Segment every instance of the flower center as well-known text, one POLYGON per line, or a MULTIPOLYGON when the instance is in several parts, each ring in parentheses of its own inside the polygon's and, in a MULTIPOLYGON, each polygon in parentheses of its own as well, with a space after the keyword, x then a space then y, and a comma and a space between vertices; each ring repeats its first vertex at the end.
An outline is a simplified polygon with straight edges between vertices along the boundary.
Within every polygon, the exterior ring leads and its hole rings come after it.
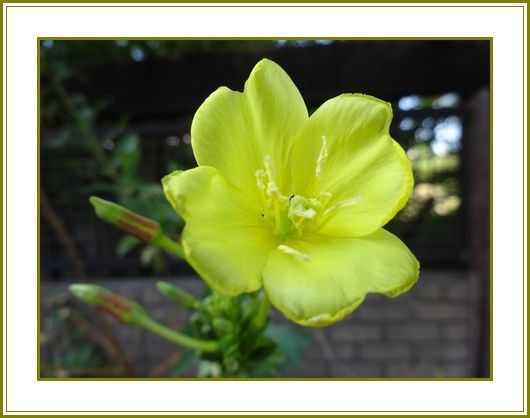
MULTIPOLYGON (((263 202, 264 212, 260 214, 270 225, 278 239, 279 244, 277 248, 286 253, 295 256, 301 260, 308 261, 309 257, 283 244, 287 237, 300 238, 305 230, 309 227, 316 230, 320 228, 329 221, 340 207, 354 205, 360 200, 361 195, 329 206, 332 196, 328 191, 322 191, 315 197, 308 197, 300 195, 294 195, 288 196, 282 193, 277 185, 275 169, 268 154, 264 158, 264 168, 255 172, 256 181, 263 202)), ((323 165, 328 155, 327 138, 322 135, 322 147, 316 162, 315 174, 318 181, 322 181, 323 165)))
MULTIPOLYGON (((289 197, 283 194, 278 187, 276 181, 276 172, 269 155, 264 156, 264 169, 257 170, 255 173, 257 185, 266 209, 264 213, 260 214, 272 225, 275 234, 282 243, 289 236, 300 237, 304 229, 315 222, 318 214, 327 212, 326 207, 331 197, 330 193, 322 192, 316 197, 307 197, 299 195, 292 195, 289 197)), ((323 144, 316 163, 316 177, 321 180, 322 172, 322 165, 327 157, 327 141, 325 136, 322 137, 323 144)))
MULTIPOLYGON (((289 236, 301 236, 303 229, 314 221, 320 211, 326 202, 322 199, 310 198, 298 195, 292 195, 289 197, 281 193, 276 183, 276 174, 270 156, 266 155, 264 159, 264 169, 256 171, 256 180, 267 212, 261 214, 271 225, 275 234, 282 242, 289 236)), ((322 194, 322 198, 327 198, 326 194, 322 194)))

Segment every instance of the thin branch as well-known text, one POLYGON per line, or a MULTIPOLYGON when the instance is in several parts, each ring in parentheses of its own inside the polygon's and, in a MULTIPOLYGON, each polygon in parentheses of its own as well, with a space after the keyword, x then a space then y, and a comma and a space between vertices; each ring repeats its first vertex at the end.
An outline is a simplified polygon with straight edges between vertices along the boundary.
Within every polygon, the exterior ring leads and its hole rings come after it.
POLYGON ((323 353, 326 360, 329 364, 336 364, 340 365, 340 374, 345 377, 349 377, 353 376, 353 372, 350 367, 339 359, 334 349, 330 343, 327 336, 322 329, 318 328, 314 330, 314 334, 321 348, 323 353))
POLYGON ((167 357, 154 367, 148 375, 148 377, 163 377, 167 371, 169 371, 176 363, 179 359, 182 354, 178 351, 174 352, 174 353, 167 357))
POLYGON ((84 281, 88 281, 88 275, 84 267, 80 254, 74 241, 58 215, 53 208, 45 192, 41 188, 40 193, 41 213, 53 231, 55 235, 63 247, 73 267, 76 277, 77 277, 84 281))

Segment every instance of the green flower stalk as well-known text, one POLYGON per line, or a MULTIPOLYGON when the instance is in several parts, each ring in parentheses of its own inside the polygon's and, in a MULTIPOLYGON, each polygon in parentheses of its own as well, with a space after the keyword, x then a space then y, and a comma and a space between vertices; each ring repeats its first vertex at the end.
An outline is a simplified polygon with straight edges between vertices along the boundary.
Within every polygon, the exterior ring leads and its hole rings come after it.
POLYGON ((258 306, 257 311, 254 318, 254 325, 258 330, 262 330, 267 324, 269 317, 269 301, 267 296, 263 291, 262 294, 257 296, 258 300, 257 299, 258 306))
POLYGON ((173 330, 153 320, 152 318, 146 316, 141 318, 136 325, 137 325, 177 345, 198 351, 208 353, 213 353, 221 351, 223 348, 223 344, 221 341, 213 340, 205 340, 194 338, 179 332, 173 330))
POLYGON ((100 286, 91 284, 74 284, 70 286, 70 291, 77 297, 87 304, 93 305, 110 315, 122 323, 141 327, 177 345, 202 352, 212 353, 222 350, 221 342, 212 340, 205 340, 197 339, 173 330, 157 322, 148 316, 144 309, 137 303, 129 299, 116 294, 100 286))
POLYGON ((359 94, 344 94, 327 101, 310 116, 300 93, 288 75, 275 62, 264 59, 253 68, 242 93, 221 87, 211 94, 196 112, 191 126, 192 147, 199 167, 170 174, 162 180, 165 196, 185 222, 181 243, 186 259, 215 291, 227 296, 234 296, 264 288, 270 302, 288 318, 303 326, 323 326, 338 321, 358 307, 369 293, 375 292, 394 297, 410 289, 418 279, 419 263, 403 242, 383 228, 407 202, 413 187, 412 169, 405 152, 388 134, 393 113, 390 104, 370 96, 359 94))

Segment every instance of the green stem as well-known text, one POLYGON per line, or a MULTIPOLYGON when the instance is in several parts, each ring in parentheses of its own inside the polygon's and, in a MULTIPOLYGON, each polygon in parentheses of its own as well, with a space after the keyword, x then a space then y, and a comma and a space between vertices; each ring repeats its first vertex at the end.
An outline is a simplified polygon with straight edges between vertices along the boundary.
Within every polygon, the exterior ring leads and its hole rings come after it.
POLYGON ((202 306, 201 302, 196 299, 189 293, 167 282, 159 281, 156 284, 157 289, 166 297, 171 300, 180 304, 187 309, 196 310, 200 310, 202 306))
POLYGON ((255 325, 258 329, 262 329, 266 325, 269 313, 270 303, 266 293, 262 290, 261 297, 258 302, 259 304, 254 320, 255 325))
POLYGON ((219 346, 217 341, 208 341, 194 338, 173 330, 157 322, 151 318, 145 315, 135 318, 134 324, 143 328, 175 344, 188 348, 204 352, 214 352, 219 351, 219 346))
POLYGON ((174 241, 162 233, 150 243, 161 248, 171 255, 177 258, 184 258, 184 253, 182 248, 180 244, 174 241))

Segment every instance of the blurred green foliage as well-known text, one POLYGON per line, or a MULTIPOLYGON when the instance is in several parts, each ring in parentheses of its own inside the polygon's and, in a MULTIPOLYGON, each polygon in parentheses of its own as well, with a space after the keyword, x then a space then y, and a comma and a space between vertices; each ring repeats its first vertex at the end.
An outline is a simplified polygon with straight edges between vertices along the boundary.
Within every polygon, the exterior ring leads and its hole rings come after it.
MULTIPOLYGON (((87 196, 96 194, 119 203, 136 212, 158 221, 164 230, 175 237, 182 227, 182 222, 165 200, 158 178, 145 175, 146 156, 142 151, 143 138, 131 129, 126 114, 108 126, 102 122, 102 113, 110 105, 109 98, 90 104, 82 93, 67 90, 68 80, 86 81, 93 66, 116 62, 130 62, 131 66, 146 59, 169 58, 191 51, 199 52, 220 51, 224 49, 266 49, 286 46, 303 47, 317 41, 260 41, 214 40, 144 41, 136 40, 98 41, 45 41, 41 42, 41 105, 41 132, 46 131, 46 142, 43 146, 54 150, 54 170, 46 171, 47 182, 58 186, 54 198, 58 207, 69 207, 72 201, 85 201, 88 208, 87 196)), ((462 134, 458 132, 460 121, 453 116, 447 116, 447 109, 454 109, 456 114, 461 99, 454 95, 423 96, 408 96, 399 101, 403 119, 396 118, 394 135, 405 149, 413 164, 416 185, 409 203, 389 226, 392 231, 408 239, 413 247, 429 247, 434 241, 436 249, 458 245, 459 227, 458 216, 461 204, 460 173, 460 147, 462 134), (446 109, 445 115, 435 115, 439 109, 446 109)), ((179 376, 192 366, 198 367, 201 376, 221 377, 236 376, 273 376, 301 364, 308 337, 293 328, 269 323, 264 333, 257 334, 246 326, 254 301, 244 297, 228 302, 215 301, 218 296, 210 295, 208 301, 214 306, 226 306, 216 313, 198 312, 184 331, 201 338, 216 338, 228 334, 238 336, 222 355, 199 357, 195 352, 185 351, 171 375, 179 376)), ((73 320, 77 316, 71 307, 59 307, 43 323, 43 344, 54 343, 43 359, 43 376, 59 377, 63 375, 83 377, 84 369, 104 369, 111 366, 111 362, 97 343, 73 320)), ((122 257, 138 247, 142 263, 161 273, 167 268, 166 257, 159 248, 152 246, 139 246, 139 240, 125 235, 116 245, 116 253, 122 257)), ((174 158, 162 171, 169 172, 181 168, 174 158)))
POLYGON ((100 377, 119 376, 123 373, 120 367, 116 367, 113 361, 104 350, 87 331, 92 327, 91 322, 85 317, 85 313, 73 304, 68 294, 64 293, 55 294, 51 303, 52 310, 43 320, 40 333, 41 351, 40 365, 41 377, 50 378, 85 377, 100 377))
POLYGON ((192 40, 188 39, 172 40, 149 40, 122 39, 118 40, 78 40, 74 41, 62 40, 41 40, 41 55, 44 65, 54 65, 56 70, 61 69, 61 75, 67 73, 71 75, 76 71, 107 63, 129 61, 139 62, 151 58, 166 58, 177 57, 184 53, 191 52, 207 53, 211 52, 257 50, 264 50, 289 46, 301 48, 315 44, 325 45, 341 41, 321 40, 252 40, 216 39, 192 40))
MULTIPOLYGON (((54 202, 58 207, 71 207, 72 202, 88 201, 86 197, 96 194, 116 202, 161 224, 163 230, 176 237, 184 225, 164 197, 159 179, 145 176, 144 164, 148 164, 142 149, 142 142, 147 140, 128 127, 129 121, 125 115, 109 125, 101 116, 110 103, 109 99, 103 99, 96 103, 89 103, 84 95, 67 88, 69 80, 87 81, 91 66, 120 61, 138 62, 147 59, 176 56, 188 51, 204 51, 228 49, 269 48, 287 44, 274 41, 138 41, 134 40, 102 41, 45 41, 41 41, 41 85, 40 100, 41 132, 45 133, 45 143, 40 143, 43 148, 53 150, 53 170, 46 171, 47 184, 55 185, 54 202)), ((290 327, 269 323, 264 330, 251 325, 257 307, 255 297, 246 295, 233 299, 211 294, 204 301, 205 309, 193 314, 185 332, 202 339, 229 338, 230 343, 222 353, 207 355, 185 350, 170 375, 179 376, 192 366, 196 367, 201 377, 271 377, 300 365, 309 339, 307 335, 290 327)), ((42 360, 41 370, 43 377, 109 377, 115 368, 115 359, 110 359, 97 341, 92 338, 80 323, 84 312, 66 302, 57 304, 51 315, 44 320, 42 338, 45 355, 42 360)), ((157 273, 167 270, 166 256, 159 247, 140 245, 140 241, 126 234, 116 244, 116 255, 123 256, 138 247, 141 262, 157 273)), ((160 171, 169 172, 181 168, 177 159, 173 159, 160 171)), ((117 368, 116 374, 123 374, 123 370, 117 368)))
POLYGON ((310 341, 309 336, 298 328, 272 323, 257 323, 255 319, 259 316, 260 300, 257 295, 243 295, 233 298, 211 293, 202 302, 202 307, 193 314, 183 331, 199 339, 208 340, 220 339, 224 341, 224 348, 221 352, 200 354, 187 349, 173 370, 173 374, 178 375, 193 367, 197 368, 199 377, 272 377, 289 372, 302 364, 306 347, 310 341))
MULTIPOLYGON (((98 116, 108 103, 104 101, 94 104, 88 103, 82 94, 69 92, 65 86, 66 79, 82 76, 82 72, 69 64, 69 60, 85 51, 85 43, 71 42, 64 52, 61 47, 62 43, 58 43, 53 49, 59 56, 41 60, 41 76, 47 79, 41 90, 41 102, 46 104, 41 107, 41 126, 47 133, 45 147, 55 149, 57 155, 65 157, 54 159, 55 168, 46 174, 53 177, 47 179, 48 183, 61 185, 54 195, 55 203, 59 206, 67 207, 72 201, 86 201, 91 194, 99 194, 158 221, 166 231, 172 231, 174 236, 182 229, 182 222, 166 201, 159 180, 141 178, 140 171, 142 160, 142 145, 140 136, 127 128, 127 118, 123 117, 115 124, 107 128, 99 122, 98 116), (59 58, 65 53, 69 59, 64 61, 59 58), (68 181, 64 181, 65 173, 68 177, 68 181)), ((166 257, 158 247, 148 246, 141 250, 140 258, 143 265, 150 266, 157 272, 166 271, 166 257)), ((116 250, 116 255, 123 256, 140 244, 138 240, 127 235, 118 242, 116 250)), ((167 172, 180 168, 175 162, 170 162, 166 168, 167 172)))

